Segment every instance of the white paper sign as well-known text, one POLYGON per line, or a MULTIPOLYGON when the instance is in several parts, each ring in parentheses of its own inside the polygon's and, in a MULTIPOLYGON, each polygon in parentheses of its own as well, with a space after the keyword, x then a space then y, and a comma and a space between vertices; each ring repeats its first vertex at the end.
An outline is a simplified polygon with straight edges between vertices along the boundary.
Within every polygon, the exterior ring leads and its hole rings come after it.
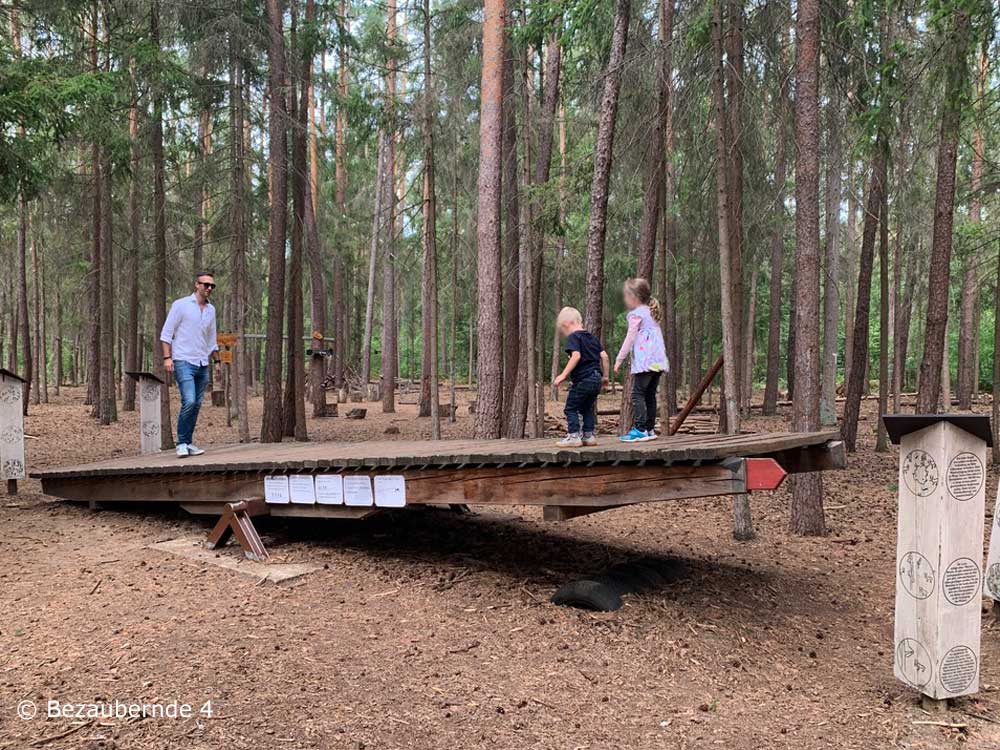
POLYGON ((316 499, 319 504, 336 505, 340 505, 344 503, 344 492, 343 479, 341 475, 317 475, 315 478, 315 489, 316 499))
POLYGON ((293 475, 289 478, 290 498, 292 503, 314 504, 316 501, 313 478, 311 475, 293 475))
POLYGON ((288 504, 290 500, 289 482, 287 476, 266 476, 264 480, 265 500, 267 503, 280 504, 288 504))
POLYGON ((343 478, 345 504, 349 506, 369 506, 373 505, 373 499, 371 479, 366 475, 348 475, 343 478))
POLYGON ((375 476, 374 484, 375 505, 381 507, 400 508, 406 506, 405 480, 402 475, 375 476))

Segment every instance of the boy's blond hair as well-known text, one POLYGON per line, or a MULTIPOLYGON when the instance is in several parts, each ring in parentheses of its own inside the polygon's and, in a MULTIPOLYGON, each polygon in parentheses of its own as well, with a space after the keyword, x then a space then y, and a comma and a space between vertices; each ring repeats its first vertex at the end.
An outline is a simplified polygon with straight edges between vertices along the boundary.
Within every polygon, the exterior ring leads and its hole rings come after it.
POLYGON ((557 317, 557 326, 562 326, 563 324, 572 323, 582 325, 582 317, 580 312, 575 308, 567 306, 561 309, 557 317))

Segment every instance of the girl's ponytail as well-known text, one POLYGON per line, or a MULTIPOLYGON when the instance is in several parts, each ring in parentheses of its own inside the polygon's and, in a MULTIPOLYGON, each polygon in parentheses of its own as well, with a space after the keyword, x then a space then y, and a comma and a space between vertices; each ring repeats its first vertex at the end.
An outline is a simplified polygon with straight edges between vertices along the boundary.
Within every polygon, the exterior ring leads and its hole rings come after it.
POLYGON ((650 297, 647 304, 650 311, 651 316, 656 323, 662 323, 662 313, 659 301, 654 297, 650 297))

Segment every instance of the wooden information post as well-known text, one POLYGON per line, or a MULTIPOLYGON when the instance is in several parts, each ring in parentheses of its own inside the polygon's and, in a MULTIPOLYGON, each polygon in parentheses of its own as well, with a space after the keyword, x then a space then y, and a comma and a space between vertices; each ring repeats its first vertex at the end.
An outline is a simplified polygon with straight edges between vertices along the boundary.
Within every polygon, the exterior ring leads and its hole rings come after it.
POLYGON ((125 374, 136 380, 139 397, 139 417, 141 454, 145 455, 161 452, 161 412, 160 399, 161 389, 164 384, 160 378, 150 372, 129 372, 125 374))
POLYGON ((984 593, 994 601, 994 613, 1000 616, 1000 511, 1000 486, 998 486, 994 510, 993 524, 990 531, 990 543, 987 561, 984 585, 984 593))
POLYGON ((0 480, 5 480, 7 494, 12 495, 17 494, 17 480, 25 478, 25 462, 23 416, 24 379, 10 371, 0 368, 0 480))
POLYGON ((894 650, 894 676, 931 699, 940 700, 978 692, 979 683, 983 536, 985 508, 986 448, 992 441, 988 416, 943 413, 939 415, 895 415, 883 417, 891 441, 899 444, 898 516, 894 650))

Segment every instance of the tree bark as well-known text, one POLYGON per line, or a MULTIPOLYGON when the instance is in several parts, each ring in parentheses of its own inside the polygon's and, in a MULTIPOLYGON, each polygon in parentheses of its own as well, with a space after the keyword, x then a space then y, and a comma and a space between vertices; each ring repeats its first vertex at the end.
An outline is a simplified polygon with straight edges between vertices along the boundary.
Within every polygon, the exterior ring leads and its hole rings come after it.
POLYGON ((113 274, 112 187, 112 167, 109 153, 105 150, 101 172, 102 209, 101 232, 101 259, 99 276, 100 298, 100 338, 98 418, 101 424, 108 425, 117 420, 114 362, 115 339, 114 334, 114 305, 116 298, 114 294, 113 274))
POLYGON ((736 285, 732 277, 735 271, 733 255, 733 243, 729 236, 732 225, 732 210, 730 206, 730 182, 732 174, 729 158, 729 151, 724 83, 722 32, 723 19, 722 0, 715 0, 712 27, 714 82, 713 92, 714 104, 716 167, 716 200, 719 252, 722 341, 723 345, 724 401, 720 416, 725 422, 725 431, 731 434, 737 434, 740 428, 739 391, 739 352, 737 341, 739 335, 737 301, 734 297, 736 285))
POLYGON ((237 339, 234 354, 235 386, 235 398, 240 442, 246 443, 250 441, 248 410, 248 350, 246 336, 246 324, 248 297, 246 266, 247 245, 245 147, 242 124, 245 116, 242 83, 244 75, 238 30, 230 30, 229 41, 229 61, 230 79, 229 96, 231 208, 231 254, 234 266, 234 308, 233 316, 237 339))
POLYGON ((839 322, 839 288, 840 230, 842 154, 841 117, 842 106, 839 87, 835 81, 831 86, 830 100, 827 106, 827 137, 828 141, 825 222, 825 261, 823 277, 823 310, 822 369, 820 414, 822 424, 832 426, 837 424, 836 387, 839 322))
MULTIPOLYGON (((135 61, 130 64, 131 94, 132 99, 128 115, 129 128, 131 173, 129 183, 128 211, 129 221, 129 245, 125 268, 127 283, 127 313, 125 333, 125 371, 132 372, 139 370, 139 257, 141 237, 140 178, 141 157, 139 139, 139 117, 138 94, 135 81, 135 61)), ((123 411, 135 411, 136 380, 126 376, 123 385, 123 411)))
POLYGON ((285 259, 288 197, 285 92, 285 47, 282 27, 283 19, 283 0, 267 0, 269 27, 268 59, 269 63, 269 162, 271 177, 269 212, 267 334, 264 375, 264 401, 261 442, 281 442, 284 430, 282 394, 283 316, 285 305, 285 259))
POLYGON ((373 214, 371 238, 369 249, 369 260, 364 327, 362 342, 362 358, 361 387, 365 392, 371 379, 371 351, 374 320, 374 301, 377 263, 383 228, 383 213, 386 200, 386 134, 380 130, 378 139, 375 190, 375 204, 373 214))
MULTIPOLYGON (((799 431, 814 431, 820 429, 820 271, 819 194, 819 104, 820 0, 799 0, 796 22, 796 82, 795 125, 797 154, 795 163, 796 229, 796 313, 793 323, 797 332, 795 353, 796 387, 793 407, 792 428, 799 431)), ((791 523, 793 533, 805 535, 821 535, 825 533, 822 482, 822 474, 816 472, 796 476, 793 488, 791 523)))
POLYGON ((607 221, 608 187, 613 154, 614 132, 630 16, 630 0, 615 0, 614 16, 610 55, 605 72, 601 102, 598 114, 598 125, 594 153, 594 168, 590 198, 590 217, 587 236, 587 281, 585 327, 603 342, 603 324, 604 258, 607 221))
POLYGON ((916 407, 917 413, 936 413, 941 390, 941 364, 946 351, 945 331, 947 327, 955 190, 955 178, 958 144, 960 134, 963 96, 968 78, 967 50, 970 31, 970 18, 967 10, 960 8, 950 15, 951 33, 945 46, 946 74, 945 99, 942 106, 937 163, 937 172, 931 255, 929 269, 924 351, 920 369, 920 381, 916 407))
POLYGON ((424 169, 423 235, 424 269, 422 312, 422 333, 424 373, 422 380, 425 384, 430 406, 432 440, 441 439, 439 405, 438 320, 435 166, 434 156, 433 109, 434 101, 431 72, 431 21, 430 0, 423 0, 423 31, 424 41, 423 58, 424 88, 423 111, 424 169))
MULTIPOLYGON (((888 207, 887 196, 883 193, 879 225, 880 314, 879 321, 879 389, 878 414, 886 414, 888 410, 889 363, 890 315, 890 305, 888 256, 888 207)), ((878 419, 875 452, 884 452, 888 450, 888 438, 883 420, 878 419)))
MULTIPOLYGON (((480 439, 500 438, 502 423, 502 391, 503 387, 501 317, 501 212, 503 105, 503 68, 506 43, 505 36, 506 0, 484 0, 483 55, 481 82, 479 172, 477 190, 478 209, 477 226, 478 266, 477 279, 478 303, 477 326, 479 349, 477 373, 479 389, 475 416, 474 435, 480 439)), ((470 341, 470 365, 472 360, 472 346, 470 341)))
POLYGON ((782 286, 785 207, 786 157, 788 84, 787 79, 779 70, 778 74, 780 81, 777 107, 778 133, 776 148, 774 183, 775 190, 774 209, 777 219, 772 228, 770 244, 769 319, 767 353, 767 369, 762 411, 764 415, 776 414, 780 363, 780 346, 782 307, 782 286))
MULTIPOLYGON (((503 414, 508 416, 505 432, 511 437, 511 424, 518 421, 510 418, 513 413, 526 413, 526 392, 516 393, 522 345, 521 336, 520 300, 521 292, 520 222, 516 104, 513 46, 508 42, 504 55, 502 79, 503 94, 502 187, 501 208, 503 215, 502 243, 503 261, 502 276, 503 316, 503 414), (518 395, 523 403, 515 406, 515 399, 518 395)), ((512 18, 507 18, 508 27, 513 27, 512 18)))
MULTIPOLYGON (((383 261, 381 369, 382 373, 382 413, 395 413, 395 391, 398 366, 398 333, 395 300, 395 262, 397 201, 393 188, 396 173, 397 127, 395 114, 397 87, 397 62, 394 54, 388 62, 386 80, 386 97, 389 114, 389 122, 386 140, 387 219, 384 232, 385 251, 383 261)), ((397 9, 396 0, 388 0, 387 11, 387 44, 393 50, 397 42, 397 9)))
MULTIPOLYGON (((153 102, 151 124, 151 159, 153 167, 153 205, 154 227, 153 296, 154 336, 151 335, 153 372, 163 380, 167 379, 159 336, 166 318, 167 262, 163 133, 163 93, 157 84, 152 91, 153 102)), ((174 447, 169 388, 160 388, 161 398, 161 449, 166 450, 174 447)), ((159 22, 160 0, 152 0, 150 18, 150 40, 158 52, 160 47, 159 22)))

